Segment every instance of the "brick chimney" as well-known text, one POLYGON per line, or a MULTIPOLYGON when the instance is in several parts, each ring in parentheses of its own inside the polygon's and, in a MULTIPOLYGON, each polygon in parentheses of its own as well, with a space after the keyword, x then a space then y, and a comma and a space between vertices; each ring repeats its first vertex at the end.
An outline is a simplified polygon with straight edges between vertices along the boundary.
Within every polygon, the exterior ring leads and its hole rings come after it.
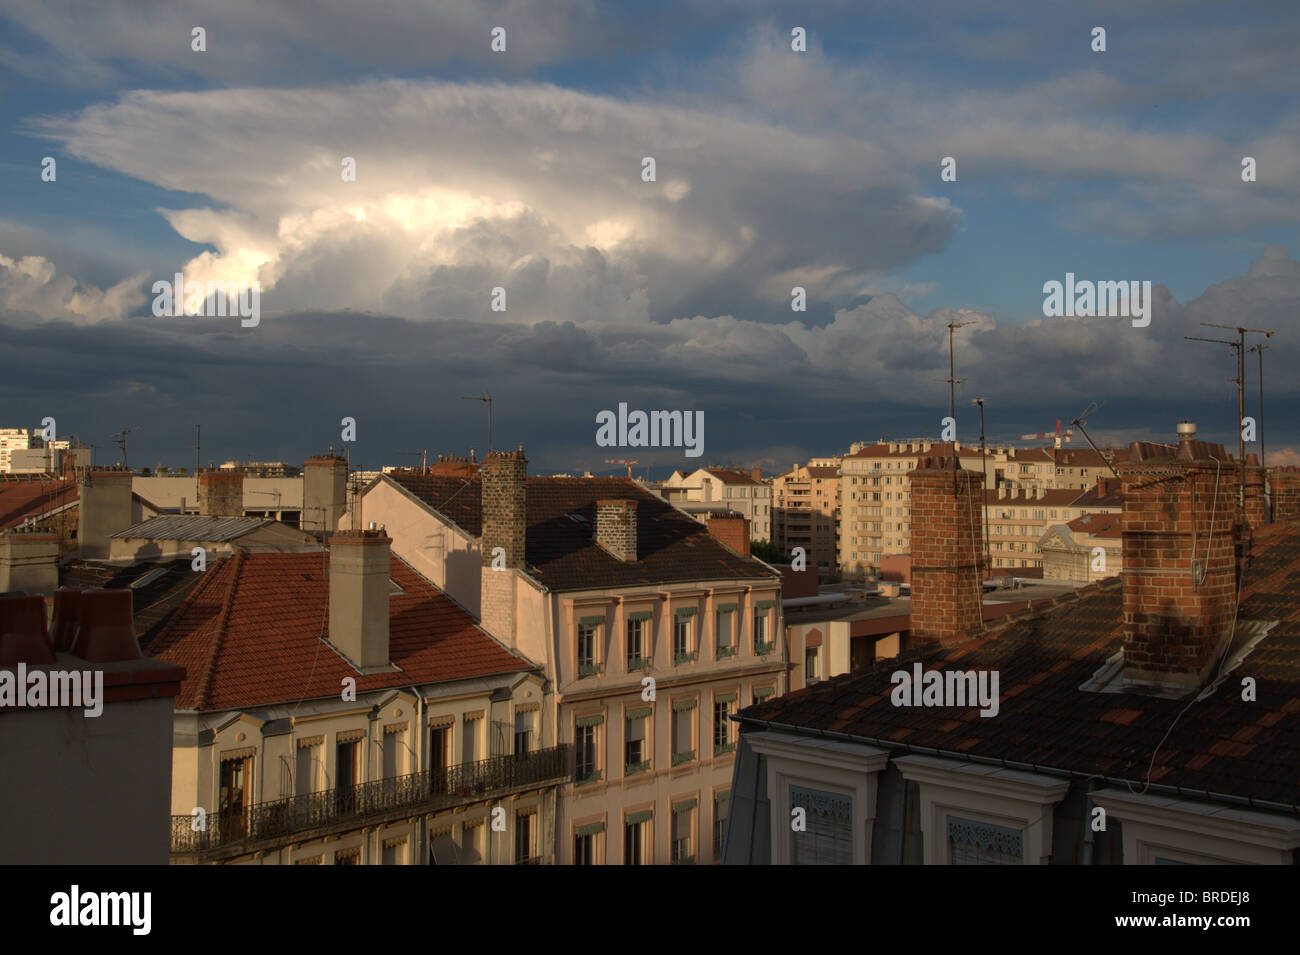
POLYGON ((740 514, 728 513, 726 514, 711 514, 706 517, 706 525, 711 534, 731 549, 744 557, 751 556, 750 537, 750 520, 740 514))
POLYGON ((634 562, 637 558, 637 501, 628 499, 606 499, 597 501, 595 507, 595 542, 622 562, 634 562))
POLYGON ((1267 524, 1267 502, 1265 494, 1265 477, 1263 469, 1253 462, 1254 456, 1249 455, 1246 470, 1245 497, 1245 521, 1250 530, 1258 530, 1267 524))
POLYGON ((90 559, 108 559, 111 536, 132 525, 132 476, 130 472, 101 470, 84 473, 78 480, 79 503, 78 508, 78 538, 80 557, 90 559))
POLYGON ((752 467, 750 470, 750 475, 752 479, 759 482, 763 482, 762 467, 752 467))
POLYGON ((1275 521, 1291 519, 1300 516, 1300 468, 1292 467, 1276 467, 1269 469, 1269 481, 1272 493, 1273 517, 1275 521))
POLYGON ((911 565, 911 644, 938 643, 956 643, 982 626, 983 543, 980 504, 983 499, 983 474, 953 467, 954 459, 941 457, 922 458, 911 475, 912 512, 911 565))
POLYGON ((527 513, 526 508, 526 483, 527 463, 522 444, 517 451, 492 451, 481 463, 481 591, 480 622, 484 629, 511 647, 516 646, 516 572, 525 566, 527 513))
POLYGON ((1236 581, 1235 515, 1236 478, 1230 461, 1209 459, 1203 442, 1194 442, 1180 424, 1180 447, 1176 455, 1144 457, 1144 447, 1133 445, 1128 463, 1117 465, 1123 482, 1123 546, 1124 677, 1129 681, 1160 686, 1190 688, 1201 686, 1231 637, 1236 581))
POLYGON ((216 518, 234 518, 243 516, 243 486, 244 476, 242 471, 205 471, 200 474, 198 479, 199 507, 200 516, 216 518))
POLYGON ((57 534, 11 532, 0 536, 0 592, 21 591, 30 594, 52 594, 58 587, 59 539, 57 534))
POLYGON ((313 455, 303 463, 303 503, 300 522, 302 531, 332 533, 338 530, 340 521, 347 509, 347 488, 348 468, 346 458, 330 454, 313 455))
POLYGON ((329 637, 332 644, 361 670, 389 664, 389 613, 391 540, 383 530, 351 530, 334 533, 329 540, 329 637))

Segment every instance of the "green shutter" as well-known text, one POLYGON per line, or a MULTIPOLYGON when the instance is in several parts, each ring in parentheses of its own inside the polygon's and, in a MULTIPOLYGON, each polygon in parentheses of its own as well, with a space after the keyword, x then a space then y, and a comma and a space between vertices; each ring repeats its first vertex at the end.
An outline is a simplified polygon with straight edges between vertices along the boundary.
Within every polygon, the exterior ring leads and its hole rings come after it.
POLYGON ((605 823, 603 821, 585 825, 577 828, 575 833, 579 837, 590 836, 600 834, 605 831, 605 823))
POLYGON ((629 814, 627 817, 627 824, 634 825, 650 821, 653 817, 653 810, 648 810, 629 814))
POLYGON ((718 694, 714 697, 716 702, 736 702, 738 699, 738 692, 728 692, 730 693, 718 694))
POLYGON ((685 607, 681 608, 677 608, 674 612, 675 616, 682 617, 687 617, 695 615, 697 612, 697 608, 693 607, 685 607))
POLYGON ((633 621, 638 620, 648 620, 653 618, 653 612, 647 611, 643 612, 635 612, 628 614, 628 619, 633 621))
POLYGON ((774 601, 770 600, 756 602, 756 609, 761 611, 771 609, 774 605, 774 601))
POLYGON ((576 726, 581 727, 595 726, 603 724, 604 719, 604 715, 590 715, 576 718, 576 726))
POLYGON ((718 613, 729 613, 733 612, 738 608, 736 603, 721 604, 717 608, 718 613))
POLYGON ((672 704, 672 710, 676 712, 694 709, 697 705, 698 701, 693 698, 688 700, 675 700, 672 704))
POLYGON ((695 809, 697 804, 697 800, 693 798, 679 803, 674 803, 672 807, 674 812, 685 812, 695 809))
POLYGON ((632 720, 646 718, 650 717, 652 713, 652 707, 644 707, 626 711, 626 718, 632 720))
POLYGON ((580 618, 579 623, 584 626, 599 626, 605 624, 605 616, 601 615, 602 616, 590 616, 580 618))
POLYGON ((714 799, 716 803, 724 803, 729 801, 730 794, 729 791, 719 793, 715 794, 714 799))

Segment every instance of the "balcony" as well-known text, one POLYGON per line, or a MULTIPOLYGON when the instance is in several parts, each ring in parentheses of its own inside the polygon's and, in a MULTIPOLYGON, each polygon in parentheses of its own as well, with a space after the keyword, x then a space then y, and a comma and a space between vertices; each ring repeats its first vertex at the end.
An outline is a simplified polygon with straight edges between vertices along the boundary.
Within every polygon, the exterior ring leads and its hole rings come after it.
POLYGON ((650 668, 651 662, 649 658, 645 657, 629 657, 626 661, 626 668, 628 672, 632 672, 646 670, 650 668))
POLYGON ((697 651, 691 651, 689 652, 676 652, 674 655, 674 665, 680 665, 697 662, 697 651))
POLYGON ((755 655, 762 656, 773 652, 775 648, 774 642, 768 641, 757 641, 754 648, 755 655))
POLYGON ((603 663, 596 663, 590 662, 584 663, 580 662, 577 669, 579 679, 588 677, 604 675, 604 667, 603 663))
POLYGON ((222 861, 251 852, 273 850, 287 844, 344 833, 363 826, 372 826, 415 815, 501 797, 519 791, 557 785, 569 778, 570 745, 564 745, 525 754, 496 756, 485 760, 257 804, 234 814, 213 813, 207 817, 205 830, 194 832, 192 815, 171 816, 171 850, 173 861, 208 862, 222 861))

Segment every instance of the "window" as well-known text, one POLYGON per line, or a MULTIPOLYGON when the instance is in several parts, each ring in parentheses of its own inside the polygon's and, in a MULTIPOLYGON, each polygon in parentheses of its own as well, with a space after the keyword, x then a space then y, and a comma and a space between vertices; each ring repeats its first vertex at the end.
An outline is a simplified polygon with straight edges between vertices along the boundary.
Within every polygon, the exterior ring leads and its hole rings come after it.
POLYGON ((334 854, 334 865, 345 865, 360 866, 360 847, 354 847, 355 848, 337 850, 334 854))
POLYGON ((514 737, 514 751, 517 756, 522 756, 532 751, 534 731, 534 711, 516 712, 515 716, 514 737))
POLYGON ((238 833, 242 837, 246 832, 247 816, 245 811, 249 805, 249 787, 251 771, 251 757, 243 756, 220 760, 219 802, 220 820, 223 837, 226 832, 238 833))
POLYGON ((519 865, 530 864, 537 864, 540 860, 535 854, 533 844, 533 829, 534 813, 531 811, 518 813, 515 820, 515 864, 519 865))
POLYGON ((805 681, 809 684, 816 682, 818 679, 818 664, 819 648, 815 647, 805 649, 805 681))
POLYGON ((625 776, 646 770, 650 765, 647 741, 647 724, 651 709, 648 707, 627 711, 625 723, 625 776))
POLYGON ((696 757, 695 744, 694 712, 696 701, 695 700, 673 702, 672 725, 672 737, 673 747, 672 762, 674 766, 693 761, 696 757))
POLYGON ((643 865, 647 863, 647 827, 652 813, 647 811, 628 815, 624 835, 624 865, 643 865))
POLYGON ((437 727, 431 727, 429 735, 430 741, 430 766, 434 769, 447 769, 451 764, 451 725, 444 725, 437 727))
POLYGON ((636 615, 627 621, 627 641, 626 645, 627 669, 632 670, 644 669, 649 665, 649 661, 645 654, 645 646, 644 635, 645 619, 636 615))
POLYGON ((595 865, 598 857, 599 845, 598 841, 603 835, 605 826, 604 821, 580 826, 575 830, 574 843, 574 865, 595 865))
POLYGON ((791 809, 800 808, 805 810, 805 831, 791 831, 792 844, 791 865, 847 865, 853 862, 852 841, 852 796, 800 787, 790 785, 789 792, 791 809))
POLYGON ((322 747, 320 737, 311 742, 300 740, 297 747, 295 769, 295 785, 294 794, 298 796, 308 795, 319 790, 319 775, 321 768, 320 754, 322 747))
POLYGON ((694 864, 693 839, 693 831, 696 800, 691 799, 685 802, 674 804, 672 808, 671 833, 671 863, 676 864, 694 864))
POLYGON ((692 644, 691 621, 691 615, 678 613, 674 618, 673 633, 673 644, 674 664, 678 665, 695 661, 696 657, 692 644))
POLYGON ((400 837, 384 841, 382 848, 381 864, 387 866, 404 865, 406 861, 406 837, 400 837))
POLYGON ((774 694, 774 687, 769 686, 767 687, 753 687, 753 702, 756 704, 763 702, 771 698, 774 694))
POLYGON ((355 807, 355 788, 360 782, 361 763, 360 758, 360 739, 337 742, 336 784, 336 796, 340 811, 352 811, 355 807))
POLYGON ((754 655, 762 655, 771 651, 773 647, 767 638, 768 611, 764 608, 756 611, 753 623, 754 647, 754 655))
POLYGON ((715 615, 716 655, 719 660, 735 656, 736 648, 734 644, 733 619, 734 603, 720 608, 715 615))
POLYGON ((402 775, 406 772, 406 761, 405 726, 389 726, 384 728, 382 744, 382 778, 386 780, 393 780, 402 775))
POLYGON ((737 698, 736 692, 715 696, 714 707, 714 757, 733 752, 735 748, 734 739, 734 725, 729 718, 730 714, 734 711, 734 705, 737 698))
POLYGON ((714 794, 713 803, 713 853, 715 861, 722 861, 722 856, 729 805, 729 791, 714 794))
POLYGON ((576 642, 578 677, 580 678, 598 675, 600 671, 596 657, 597 625, 589 623, 579 625, 576 642))
POLYGON ((484 848, 485 836, 487 828, 482 819, 478 819, 477 824, 472 825, 467 821, 463 830, 462 847, 462 855, 463 863, 468 865, 481 864, 484 860, 484 848))
POLYGON ((601 777, 598 762, 597 728, 604 718, 599 716, 578 717, 576 722, 575 735, 576 778, 578 784, 597 780, 601 777))
POLYGON ((946 818, 949 865, 1023 865, 1023 835, 1022 830, 950 816, 946 818))
POLYGON ((462 757, 461 762, 473 762, 479 759, 479 749, 478 745, 480 718, 471 718, 467 714, 463 720, 462 735, 462 757))

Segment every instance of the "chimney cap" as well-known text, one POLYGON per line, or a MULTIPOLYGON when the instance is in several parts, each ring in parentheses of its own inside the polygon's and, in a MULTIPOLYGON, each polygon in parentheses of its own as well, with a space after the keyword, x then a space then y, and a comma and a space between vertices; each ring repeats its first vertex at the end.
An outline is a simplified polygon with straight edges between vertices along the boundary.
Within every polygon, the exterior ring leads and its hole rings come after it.
POLYGON ((1184 419, 1177 424, 1177 433, 1180 439, 1190 438, 1197 433, 1197 427, 1194 421, 1184 419))

